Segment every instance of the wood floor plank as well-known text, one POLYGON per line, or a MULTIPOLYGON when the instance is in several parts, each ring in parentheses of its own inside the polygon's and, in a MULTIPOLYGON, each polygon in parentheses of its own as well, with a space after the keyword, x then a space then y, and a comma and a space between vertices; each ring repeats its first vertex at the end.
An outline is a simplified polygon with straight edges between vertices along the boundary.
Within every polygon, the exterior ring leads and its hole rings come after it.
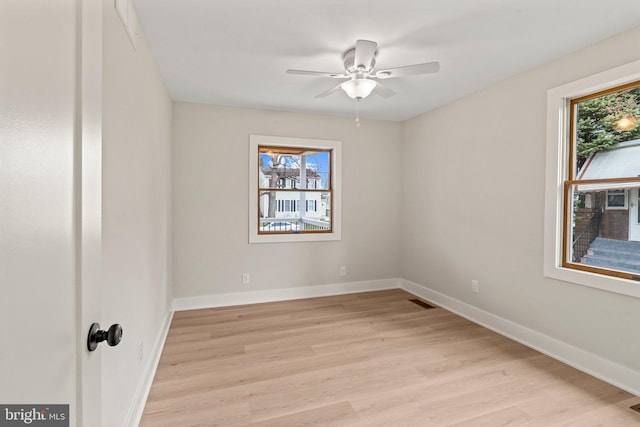
POLYGON ((463 421, 452 424, 447 424, 447 427, 463 427, 467 426, 480 427, 513 426, 527 424, 533 418, 516 406, 509 407, 490 412, 479 416, 467 419, 463 421))
POLYGON ((351 352, 347 354, 313 356, 302 360, 284 361, 272 364, 267 369, 263 366, 246 366, 241 369, 214 370, 210 375, 196 374, 170 378, 162 380, 154 380, 154 384, 159 385, 152 392, 154 398, 160 398, 164 396, 169 396, 185 392, 195 392, 203 390, 222 389, 235 386, 271 380, 297 374, 311 370, 320 370, 325 368, 362 362, 368 359, 368 354, 351 352))
POLYGON ((265 395, 250 399, 250 408, 255 419, 268 418, 302 409, 307 409, 321 404, 325 405, 342 401, 366 392, 383 392, 387 389, 410 383, 415 383, 421 381, 420 375, 411 367, 378 365, 368 362, 337 369, 327 369, 323 371, 299 376, 295 380, 296 387, 290 391, 276 395, 265 395))
POLYGON ((239 426, 342 426, 346 427, 401 426, 435 427, 442 426, 615 426, 640 425, 640 414, 629 409, 639 398, 475 324, 441 308, 425 308, 408 301, 415 297, 401 290, 382 291, 280 302, 179 312, 175 314, 141 422, 142 427, 239 426))
POLYGON ((524 411, 530 414, 535 414, 535 419, 547 425, 564 425, 569 422, 582 418, 584 414, 592 414, 593 410, 601 408, 612 408, 624 418, 636 419, 636 423, 640 426, 640 415, 629 410, 629 406, 640 400, 634 397, 626 400, 629 394, 622 390, 593 378, 588 378, 588 382, 581 381, 582 375, 576 374, 573 379, 566 377, 556 382, 553 387, 548 387, 536 394, 536 398, 524 402, 519 405, 524 411))
POLYGON ((298 426, 339 427, 358 420, 357 414, 353 410, 348 402, 340 402, 335 404, 329 405, 269 419, 249 424, 249 427, 273 427, 298 426))
POLYGON ((629 410, 630 406, 638 403, 638 398, 633 398, 620 402, 615 405, 593 405, 590 407, 583 407, 583 411, 581 415, 570 420, 565 425, 569 427, 607 427, 609 426, 624 427, 640 426, 640 414, 629 410))
POLYGON ((170 365, 159 365, 155 378, 158 383, 169 380, 189 376, 207 375, 211 372, 219 371, 242 370, 249 366, 260 366, 264 369, 270 369, 271 365, 291 362, 315 356, 317 355, 310 346, 302 346, 298 348, 292 347, 283 348, 275 347, 267 351, 262 352, 246 353, 240 354, 235 357, 199 359, 188 360, 183 362, 170 365))
POLYGON ((251 423, 251 415, 247 403, 238 403, 224 406, 216 405, 208 405, 194 412, 189 412, 187 417, 184 412, 179 410, 171 412, 167 411, 146 414, 140 424, 140 427, 175 427, 179 426, 184 427, 205 426, 236 427, 246 426, 251 423))

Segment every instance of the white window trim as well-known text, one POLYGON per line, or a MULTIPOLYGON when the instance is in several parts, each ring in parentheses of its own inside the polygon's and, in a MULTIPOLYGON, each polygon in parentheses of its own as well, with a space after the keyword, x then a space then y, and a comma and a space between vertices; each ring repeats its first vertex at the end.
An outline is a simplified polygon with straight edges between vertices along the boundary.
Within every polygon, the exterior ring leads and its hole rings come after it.
POLYGON ((341 240, 341 227, 342 205, 341 191, 342 175, 342 164, 341 141, 255 135, 250 135, 249 168, 249 243, 303 242, 314 241, 330 241, 341 240), (302 147, 323 150, 334 150, 331 159, 332 205, 332 233, 271 234, 258 234, 258 161, 258 146, 295 147, 302 147))
POLYGON ((640 297, 640 281, 636 281, 562 267, 563 229, 563 182, 568 173, 569 118, 570 120, 569 100, 613 87, 640 80, 640 60, 639 60, 548 90, 547 95, 547 129, 544 238, 544 275, 551 278, 630 296, 640 297))

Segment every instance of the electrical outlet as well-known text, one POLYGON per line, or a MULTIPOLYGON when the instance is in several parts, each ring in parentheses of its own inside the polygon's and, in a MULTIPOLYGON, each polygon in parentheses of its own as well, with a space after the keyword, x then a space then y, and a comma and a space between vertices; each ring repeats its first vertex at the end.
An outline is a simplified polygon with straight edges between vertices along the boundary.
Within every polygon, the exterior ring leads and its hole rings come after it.
POLYGON ((346 271, 346 266, 340 266, 339 271, 339 275, 342 277, 346 276, 347 272, 346 271))
POLYGON ((242 276, 242 284, 244 284, 245 285, 250 283, 250 273, 243 273, 242 276))
POLYGON ((471 283, 471 288, 472 292, 477 293, 481 292, 480 291, 480 286, 478 281, 476 280, 472 280, 471 283))

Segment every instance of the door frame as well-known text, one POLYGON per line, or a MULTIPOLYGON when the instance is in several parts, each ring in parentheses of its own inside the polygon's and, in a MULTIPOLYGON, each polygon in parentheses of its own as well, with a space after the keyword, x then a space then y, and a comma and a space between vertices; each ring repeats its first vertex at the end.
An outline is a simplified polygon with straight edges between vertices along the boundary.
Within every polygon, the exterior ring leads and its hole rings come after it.
POLYGON ((94 0, 76 0, 76 51, 75 138, 74 181, 75 205, 76 285, 77 359, 76 414, 77 426, 102 426, 102 364, 101 351, 88 352, 87 337, 91 323, 100 321, 102 308, 101 301, 102 189, 102 17, 102 3, 94 0))

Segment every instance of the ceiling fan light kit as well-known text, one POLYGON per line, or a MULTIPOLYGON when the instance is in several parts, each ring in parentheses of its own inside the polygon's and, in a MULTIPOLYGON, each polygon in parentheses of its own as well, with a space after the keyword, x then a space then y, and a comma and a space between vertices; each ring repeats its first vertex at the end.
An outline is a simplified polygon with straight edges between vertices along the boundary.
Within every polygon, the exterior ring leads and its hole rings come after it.
POLYGON ((386 79, 414 75, 434 73, 439 70, 439 62, 424 63, 382 70, 374 71, 374 67, 376 63, 377 43, 372 41, 364 40, 357 40, 355 48, 349 49, 343 56, 344 73, 331 73, 316 71, 298 70, 288 69, 287 74, 321 76, 348 80, 316 96, 316 98, 323 98, 341 89, 351 98, 359 101, 367 97, 373 92, 385 98, 395 95, 395 92, 374 79, 386 79))
POLYGON ((340 86, 349 97, 353 99, 360 100, 365 98, 369 96, 376 86, 378 84, 373 80, 362 78, 355 78, 342 83, 340 86))

